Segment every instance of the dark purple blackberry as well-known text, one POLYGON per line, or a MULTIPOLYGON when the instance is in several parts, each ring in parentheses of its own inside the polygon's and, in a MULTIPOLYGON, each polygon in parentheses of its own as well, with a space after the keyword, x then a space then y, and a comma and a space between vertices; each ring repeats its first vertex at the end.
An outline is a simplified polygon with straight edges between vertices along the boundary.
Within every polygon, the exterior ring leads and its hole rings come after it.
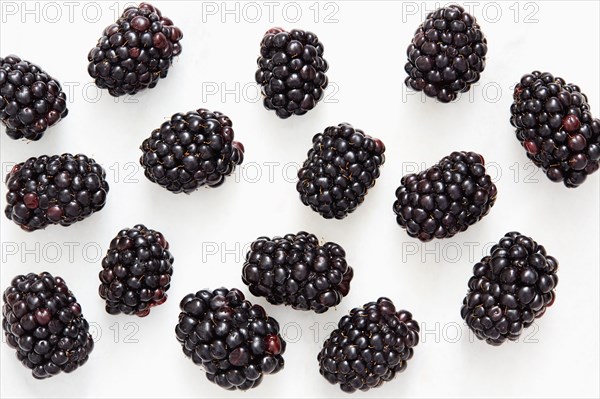
POLYGON ((16 351, 17 357, 24 366, 32 370, 33 377, 40 379, 51 377, 61 372, 69 373, 86 363, 95 343, 89 333, 89 324, 83 316, 80 305, 61 277, 53 277, 50 273, 44 272, 40 274, 32 273, 15 277, 3 295, 3 319, 2 324, 7 344, 16 351))
POLYGON ((412 358, 414 349, 419 341, 419 325, 412 317, 411 313, 405 310, 396 311, 394 304, 387 298, 382 297, 375 302, 370 302, 359 308, 352 309, 349 315, 343 316, 339 322, 338 327, 323 344, 323 348, 318 356, 321 375, 327 379, 331 384, 339 384, 342 391, 351 393, 357 390, 366 391, 393 379, 397 373, 404 371, 407 365, 407 361, 412 358))
POLYGON ((555 299, 555 288, 558 282, 557 272, 558 268, 558 261, 547 254, 545 248, 532 239, 517 232, 509 232, 491 249, 490 254, 474 265, 473 274, 468 283, 469 290, 463 301, 461 316, 477 337, 492 345, 499 345, 508 340, 517 340, 524 329, 530 326, 535 319, 542 316, 555 299))
POLYGON ((459 93, 468 91, 471 85, 479 80, 484 69, 487 50, 487 41, 475 18, 469 14, 459 5, 449 5, 428 14, 426 19, 416 31, 411 43, 407 49, 408 62, 404 65, 408 76, 405 81, 406 85, 415 90, 424 92, 427 96, 435 98, 444 103, 453 101, 459 93))
POLYGON ((147 3, 140 3, 138 7, 132 6, 125 9, 121 17, 114 23, 106 27, 96 46, 88 53, 88 72, 98 87, 105 89, 113 96, 132 95, 146 88, 154 88, 160 79, 166 77, 174 57, 178 56, 182 50, 180 42, 183 36, 181 30, 174 26, 169 18, 162 16, 160 10, 147 3))
POLYGON ((313 32, 294 29, 288 32, 280 28, 273 28, 266 32, 261 42, 260 55, 257 60, 258 68, 255 74, 255 81, 261 85, 265 109, 274 110, 280 118, 287 118, 293 115, 302 115, 313 109, 322 98, 328 83, 326 73, 329 65, 323 57, 324 47, 313 32))
POLYGON ((284 304, 300 310, 312 310, 319 314, 325 312, 331 307, 337 306, 348 293, 354 270, 346 262, 344 249, 340 245, 330 242, 320 245, 316 236, 305 232, 300 232, 296 234, 288 234, 283 237, 261 237, 252 243, 250 250, 247 254, 242 273, 242 279, 253 295, 265 297, 270 303, 277 305, 284 304))
POLYGON ((351 124, 343 123, 336 126, 330 126, 322 133, 317 134, 312 138, 313 146, 308 152, 307 157, 298 173, 298 182, 296 188, 299 193, 302 203, 320 214, 327 219, 335 218, 342 219, 354 211, 364 200, 368 190, 373 187, 380 174, 380 168, 385 162, 385 146, 381 140, 366 135, 362 130, 353 128, 351 124))
POLYGON ((167 291, 170 287, 170 283, 173 270, 172 266, 174 259, 169 250, 169 245, 162 234, 143 225, 139 225, 121 230, 111 242, 110 247, 102 261, 103 270, 99 274, 100 281, 99 294, 106 302, 106 311, 111 314, 117 314, 122 313, 144 317, 148 315, 152 307, 160 305, 167 300, 167 291))
POLYGON ((528 158, 536 165, 542 168, 551 181, 562 182, 569 188, 577 187, 585 181, 586 177, 599 169, 600 151, 600 119, 593 119, 586 97, 581 91, 579 87, 573 84, 566 84, 563 79, 546 72, 535 71, 522 77, 520 83, 515 86, 514 101, 511 107, 511 124, 516 128, 516 136, 526 151, 528 158))
POLYGON ((143 153, 140 159, 140 164, 144 167, 147 178, 172 192, 177 193, 183 192, 189 194, 202 186, 217 187, 223 183, 226 177, 234 171, 235 167, 243 162, 244 147, 240 142, 234 141, 234 133, 231 119, 218 111, 212 112, 202 108, 185 114, 181 113, 174 114, 169 121, 163 123, 160 128, 153 131, 150 137, 145 140, 140 147, 143 153))
POLYGON ((409 235, 422 241, 429 241, 435 238, 448 238, 466 229, 487 215, 496 200, 497 188, 486 173, 483 156, 473 152, 454 152, 433 166, 417 174, 413 173, 404 176, 401 180, 401 184, 396 191, 396 200, 392 208, 397 216, 397 223, 406 230, 409 235))
POLYGON ((5 126, 7 135, 14 140, 23 138, 35 141, 40 139, 48 128, 56 124, 68 114, 65 94, 62 90, 59 82, 44 71, 38 66, 15 55, 10 55, 4 58, 0 57, 0 119, 5 126))
POLYGON ((275 319, 268 317, 262 306, 252 304, 246 300, 242 292, 236 289, 219 288, 213 291, 202 290, 184 297, 180 304, 181 311, 179 321, 175 329, 176 335, 183 348, 183 352, 197 365, 203 368, 209 380, 228 390, 245 390, 256 387, 261 383, 263 375, 276 373, 284 367, 284 360, 282 356, 287 344, 279 334, 279 324, 275 319))
POLYGON ((12 170, 6 177, 7 189, 5 215, 26 231, 31 231, 45 228, 48 224, 57 224, 68 226, 89 217, 92 213, 99 211, 104 207, 109 187, 105 177, 105 171, 95 160, 82 154, 73 155, 67 153, 62 155, 33 157, 24 162, 15 165, 12 170))

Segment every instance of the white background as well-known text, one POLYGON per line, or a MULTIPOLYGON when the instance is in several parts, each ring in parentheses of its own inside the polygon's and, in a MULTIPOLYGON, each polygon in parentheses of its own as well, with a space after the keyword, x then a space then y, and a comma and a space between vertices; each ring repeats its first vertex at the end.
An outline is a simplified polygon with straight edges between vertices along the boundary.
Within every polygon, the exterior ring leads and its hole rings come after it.
POLYGON ((182 54, 158 87, 131 98, 114 99, 90 85, 86 57, 106 25, 115 21, 116 2, 72 3, 72 17, 66 4, 2 2, 0 54, 15 53, 40 65, 70 88, 69 115, 38 142, 11 141, 2 131, 0 139, 3 176, 17 162, 43 154, 84 152, 106 166, 110 185, 107 205, 101 212, 69 228, 54 226, 29 234, 1 216, 2 251, 1 284, 3 290, 16 274, 46 270, 63 277, 76 295, 98 339, 88 363, 74 373, 36 382, 5 344, 1 345, 1 395, 12 397, 346 397, 337 386, 330 385, 319 375, 316 356, 331 326, 352 308, 386 295, 400 308, 408 308, 422 325, 421 341, 405 373, 380 388, 355 397, 444 397, 449 396, 590 397, 599 395, 599 173, 577 189, 552 183, 528 162, 509 122, 513 85, 525 73, 541 68, 582 86, 594 113, 600 117, 598 2, 475 3, 474 13, 488 39, 489 52, 481 83, 453 104, 442 104, 405 91, 405 50, 415 30, 434 3, 350 2, 275 4, 271 22, 267 4, 227 3, 227 9, 239 11, 224 15, 222 2, 155 2, 184 32, 182 54), (237 287, 248 293, 240 277, 246 244, 263 235, 279 235, 304 229, 343 246, 356 273, 350 293, 336 309, 321 315, 268 305, 264 300, 247 295, 278 320, 289 342, 283 372, 265 378, 260 388, 244 393, 229 393, 206 380, 203 372, 184 356, 174 334, 181 297, 202 288, 237 287), (561 262, 556 304, 517 342, 494 347, 473 339, 459 317, 472 265, 485 254, 484 247, 513 229, 529 234, 561 262), (423 245, 412 239, 397 225, 391 205, 401 176, 421 165, 430 165, 454 150, 472 150, 484 154, 499 190, 496 204, 485 219, 454 238, 423 245), (245 164, 219 189, 203 189, 190 195, 175 195, 146 180, 137 164, 140 142, 172 114, 202 107, 219 110, 232 118, 237 139, 246 146, 245 164), (344 120, 383 140, 388 150, 381 177, 358 210, 343 221, 326 220, 300 203, 295 187, 294 166, 303 161, 314 134, 344 120), (141 223, 165 233, 175 258, 173 282, 168 301, 145 318, 108 315, 97 293, 101 254, 119 229, 141 223), (280 120, 257 100, 253 79, 261 36, 272 25, 313 30, 324 43, 331 84, 326 100, 306 116, 280 120), (263 17, 254 22, 258 5, 263 17))

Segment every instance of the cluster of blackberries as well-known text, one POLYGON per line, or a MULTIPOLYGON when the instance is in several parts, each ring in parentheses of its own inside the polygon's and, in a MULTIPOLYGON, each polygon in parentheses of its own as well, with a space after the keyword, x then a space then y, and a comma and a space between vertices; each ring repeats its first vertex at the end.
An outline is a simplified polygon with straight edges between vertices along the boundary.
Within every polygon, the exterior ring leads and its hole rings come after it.
POLYGON ((104 207, 109 187, 105 177, 105 170, 92 159, 82 154, 75 155, 67 154, 60 155, 33 157, 23 162, 16 164, 6 178, 7 189, 5 215, 25 230, 30 231, 44 228, 50 224, 60 224, 64 226, 68 226, 87 217, 100 210, 104 207))
POLYGON ((323 57, 324 47, 315 34, 311 32, 295 29, 287 32, 280 28, 274 28, 267 31, 261 42, 260 51, 260 56, 257 61, 258 69, 255 75, 255 79, 262 87, 265 108, 275 111, 280 118, 287 118, 293 115, 302 115, 313 109, 322 98, 328 83, 326 73, 328 69, 328 64, 323 57))
POLYGON ((166 77, 174 57, 178 56, 182 49, 180 42, 183 35, 180 29, 174 26, 169 18, 162 16, 160 10, 147 3, 142 3, 138 6, 132 6, 125 9, 121 17, 114 23, 106 27, 96 46, 88 53, 88 72, 98 87, 107 89, 111 96, 133 95, 146 88, 154 88, 160 79, 166 77))
MULTIPOLYGON (((238 289, 219 288, 213 291, 203 290, 184 296, 175 332, 185 355, 204 369, 207 379, 228 390, 245 390, 259 386, 264 375, 278 373, 284 366, 285 343, 276 320, 268 316, 263 307, 251 304, 238 289)), ((460 314, 477 337, 495 346, 515 339, 554 303, 558 262, 530 237, 515 232, 507 233, 474 268, 460 314)), ((586 98, 579 87, 549 73, 533 72, 524 76, 515 88, 510 120, 529 158, 553 180, 575 188, 600 168, 600 120, 592 118, 586 98)), ((74 370, 86 362, 94 344, 79 303, 62 279, 46 273, 16 276, 3 294, 2 325, 8 346, 16 350, 17 358, 39 379, 74 370)), ((252 243, 242 270, 242 279, 254 296, 265 297, 269 303, 322 313, 335 306, 349 293, 353 272, 342 246, 329 241, 321 245, 316 236, 303 231, 281 237, 260 237, 252 243)), ((350 311, 326 340, 317 358, 322 376, 345 392, 366 391, 389 381, 405 369, 419 341, 419 325, 406 310, 397 311, 391 300, 383 297, 350 311)), ((452 237, 482 219, 496 202, 497 190, 486 170, 483 157, 475 152, 453 152, 425 171, 403 176, 393 208, 398 222, 410 236, 423 241, 452 237)), ((174 193, 190 193, 203 186, 218 187, 244 160, 244 146, 235 140, 231 119, 219 112, 202 109, 175 114, 142 142, 140 162, 147 178, 174 193)), ((71 225, 102 209, 109 189, 102 166, 83 154, 34 157, 15 165, 7 177, 6 216, 28 232, 51 224, 71 225)), ((154 88, 181 52, 182 32, 154 6, 143 3, 127 8, 116 22, 106 27, 97 44, 88 54, 88 71, 98 87, 107 89, 111 96, 133 95, 147 88, 154 88)), ((302 203, 328 219, 342 219, 357 209, 378 178, 385 159, 383 142, 344 122, 315 135, 296 184, 302 203)), ((448 103, 477 82, 485 68, 487 41, 475 19, 459 5, 448 5, 428 14, 407 48, 406 86, 448 103)), ((99 291, 108 313, 147 316, 152 307, 165 303, 173 272, 173 258, 164 235, 141 224, 120 231, 103 257, 99 291)), ((262 37, 255 79, 261 86, 265 107, 281 118, 307 114, 323 97, 328 81, 323 45, 312 31, 271 29, 262 37)), ((46 129, 67 116, 66 97, 57 81, 36 65, 13 55, 0 59, 0 119, 12 139, 40 140, 46 129)))
POLYGON ((284 360, 282 356, 287 345, 279 333, 279 325, 276 320, 268 316, 260 305, 254 305, 247 301, 240 290, 220 288, 213 291, 204 290, 185 296, 180 304, 181 311, 175 331, 184 353, 196 364, 204 369, 209 380, 228 390, 245 390, 256 387, 261 383, 263 375, 276 373, 284 367, 284 360))
POLYGON ((577 187, 585 181, 586 177, 599 169, 600 151, 600 120, 592 117, 586 97, 577 85, 565 83, 563 79, 546 72, 535 71, 523 76, 514 91, 514 101, 511 107, 511 124, 516 128, 516 136, 526 150, 527 155, 537 166, 542 168, 551 181, 562 182, 568 187, 577 187))
POLYGON ((99 274, 100 282, 99 293, 101 297, 106 300, 106 311, 111 314, 135 314, 141 317, 147 316, 151 308, 164 303, 167 299, 166 292, 169 288, 173 270, 172 266, 174 259, 168 250, 169 244, 160 232, 147 228, 143 225, 137 225, 130 229, 122 229, 111 242, 109 250, 102 261, 102 270, 99 274))
POLYGON ((53 126, 68 114, 65 94, 62 90, 59 82, 35 64, 26 61, 15 55, 11 55, 4 58, 0 57, 0 120, 6 127, 6 134, 13 139, 25 138, 31 140, 39 140, 43 135, 48 127, 53 126))
POLYGON ((413 349, 419 342, 419 325, 412 317, 411 313, 405 310, 397 311, 391 300, 382 297, 375 302, 370 302, 359 308, 352 309, 349 315, 342 317, 337 328, 323 344, 323 348, 318 356, 321 374, 332 384, 339 384, 342 391, 350 393, 357 390, 366 391, 394 378, 396 374, 405 370, 408 361, 413 355, 413 349))
POLYGON ((308 152, 307 157, 298 173, 297 190, 304 205, 309 206, 324 217, 328 219, 332 218, 341 219, 351 213, 363 202, 368 190, 373 187, 380 174, 380 168, 385 162, 385 146, 381 140, 368 136, 361 130, 353 128, 350 124, 343 123, 336 126, 330 126, 322 133, 316 134, 313 138, 313 146, 308 152))
POLYGON ((428 14, 426 19, 416 31, 411 43, 407 49, 408 61, 405 66, 408 76, 405 81, 407 86, 445 103, 455 100, 458 93, 468 91, 471 85, 479 80, 480 76, 484 69, 487 50, 487 42, 475 18, 458 5, 448 5, 428 14))
POLYGON ((231 120, 225 115, 217 111, 213 112, 203 109, 186 113, 177 113, 172 116, 169 121, 163 123, 159 129, 155 129, 149 137, 141 145, 142 155, 139 161, 145 170, 145 174, 147 178, 174 193, 190 193, 202 186, 216 187, 221 185, 226 177, 232 173, 237 165, 242 164, 244 149, 242 144, 234 140, 234 133, 231 120))
POLYGON ((396 200, 393 207, 399 225, 404 228, 411 237, 415 237, 422 241, 428 241, 434 238, 446 238, 451 237, 457 233, 463 231, 486 215, 494 204, 496 199, 497 189, 486 172, 483 156, 473 152, 454 152, 431 167, 417 174, 413 173, 405 176, 401 179, 401 184, 396 191, 396 200))
POLYGON ((94 347, 94 342, 89 332, 89 324, 82 315, 81 307, 63 279, 45 272, 40 274, 19 275, 13 279, 10 286, 4 291, 2 312, 3 318, 2 325, 7 344, 16 351, 17 358, 28 368, 32 370, 32 375, 38 379, 48 378, 63 371, 69 373, 86 363, 94 347))
POLYGON ((343 297, 348 294, 354 270, 346 262, 344 249, 340 245, 330 242, 320 245, 317 236, 304 232, 274 238, 261 237, 252 243, 244 264, 242 275, 243 282, 248 285, 251 293, 256 296, 263 296, 274 305, 285 304, 300 310, 312 310, 320 314, 339 304, 343 297))
POLYGON ((462 317, 478 338, 486 340, 489 344, 499 345, 508 340, 517 340, 524 329, 530 326, 536 318, 540 318, 553 303, 556 296, 554 290, 558 282, 557 272, 558 268, 557 260, 547 254, 545 248, 532 239, 517 232, 509 232, 491 249, 490 254, 474 265, 473 274, 468 284, 469 291, 463 302, 461 313, 462 317))

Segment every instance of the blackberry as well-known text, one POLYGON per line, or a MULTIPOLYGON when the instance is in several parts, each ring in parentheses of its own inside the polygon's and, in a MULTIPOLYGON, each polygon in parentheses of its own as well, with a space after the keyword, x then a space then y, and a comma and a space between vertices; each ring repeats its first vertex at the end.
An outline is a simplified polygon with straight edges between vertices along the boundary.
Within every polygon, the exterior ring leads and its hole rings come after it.
POLYGON ((0 119, 5 126, 7 135, 13 139, 26 139, 36 141, 40 139, 48 128, 54 125, 67 116, 68 112, 65 93, 62 91, 60 83, 38 66, 15 55, 10 55, 4 58, 0 57, 0 119))
POLYGON ((260 55, 257 60, 258 68, 255 74, 255 81, 260 84, 264 98, 263 102, 266 109, 275 111, 280 118, 287 118, 293 115, 303 115, 315 107, 322 98, 328 83, 326 73, 329 65, 323 57, 324 47, 315 34, 308 31, 294 29, 288 32, 280 28, 273 28, 266 32, 261 42, 260 55))
POLYGON ((532 239, 517 232, 509 232, 491 249, 490 254, 474 265, 473 274, 468 283, 469 290, 463 301, 461 316, 477 337, 492 345, 500 345, 507 340, 517 340, 524 329, 530 326, 535 319, 542 316, 555 299, 555 288, 558 282, 557 272, 558 268, 557 260, 547 254, 545 248, 532 239))
POLYGON ((32 231, 45 228, 48 224, 57 224, 68 226, 78 221, 83 220, 104 207, 109 187, 105 177, 105 171, 95 160, 82 154, 73 155, 66 153, 61 155, 33 157, 15 165, 6 177, 6 183, 8 190, 6 197, 7 205, 5 209, 5 215, 26 231, 32 231))
POLYGON ((88 53, 88 73, 94 79, 97 86, 104 89, 108 89, 109 94, 116 97, 124 95, 133 95, 142 90, 155 87, 160 79, 166 77, 174 57, 178 56, 182 50, 180 42, 183 36, 181 30, 174 26, 169 18, 162 16, 160 10, 147 3, 140 3, 138 7, 132 6, 125 9, 121 17, 114 23, 106 27, 96 46, 88 53))
POLYGON ((282 356, 285 351, 286 343, 280 335, 278 322, 267 315, 261 306, 252 304, 246 300, 242 292, 236 289, 219 288, 213 291, 202 290, 184 297, 180 304, 181 311, 179 321, 175 329, 177 338, 181 344, 185 355, 191 358, 194 363, 203 368, 209 380, 228 390, 245 390, 257 387, 263 379, 263 375, 276 373, 284 367, 284 360, 282 356))
POLYGON ((223 183, 226 177, 234 171, 235 167, 243 162, 244 147, 240 142, 234 141, 234 133, 231 119, 218 111, 212 112, 202 108, 185 114, 179 113, 174 114, 169 121, 163 123, 160 128, 153 131, 150 137, 145 140, 140 147, 143 153, 140 159, 141 164, 145 170, 145 176, 151 181, 156 183, 174 193, 190 193, 202 186, 217 187, 223 183))
POLYGON ((453 152, 431 167, 417 174, 413 173, 404 176, 401 180, 401 184, 396 191, 396 200, 393 206, 397 222, 401 227, 406 229, 408 235, 425 242, 437 238, 448 238, 466 229, 487 215, 496 200, 497 188, 486 173, 483 156, 473 152, 453 152))
POLYGON ((348 293, 354 270, 346 262, 344 249, 340 245, 330 242, 320 245, 315 235, 300 231, 298 234, 288 234, 283 237, 260 237, 251 244, 251 249, 247 254, 242 273, 242 279, 253 295, 265 297, 270 303, 277 305, 284 304, 300 310, 312 310, 319 314, 325 312, 331 307, 337 306, 348 293))
POLYGON ((344 123, 326 128, 324 132, 316 134, 313 138, 313 146, 308 152, 307 157, 298 173, 298 182, 296 188, 299 193, 302 203, 320 214, 327 219, 335 218, 342 219, 354 211, 364 200, 368 190, 373 187, 380 174, 380 168, 385 162, 385 146, 381 140, 366 135, 362 130, 353 128, 351 124, 344 123))
POLYGON ((357 390, 366 391, 393 379, 396 374, 405 370, 409 359, 413 357, 414 347, 418 345, 420 328, 417 322, 412 319, 412 314, 405 310, 397 311, 392 301, 387 298, 381 297, 375 302, 370 302, 359 308, 351 309, 350 314, 341 318, 338 325, 338 329, 334 330, 324 343, 321 351, 318 356, 321 375, 332 384, 339 384, 342 391, 351 393, 357 390))
POLYGON ((117 314, 122 313, 144 317, 148 315, 152 307, 160 305, 167 300, 167 291, 170 287, 170 283, 173 270, 172 265, 174 261, 173 257, 169 251, 169 244, 160 232, 146 228, 142 223, 130 228, 122 229, 110 243, 110 247, 102 261, 102 270, 99 274, 100 281, 99 294, 106 302, 106 311, 110 314, 117 314))
POLYGON ((407 86, 417 91, 423 91, 427 96, 436 98, 443 103, 447 103, 456 99, 458 93, 469 91, 471 85, 479 80, 484 69, 487 50, 487 41, 475 18, 468 13, 459 5, 448 5, 428 14, 426 20, 420 25, 407 49, 408 60, 404 67, 408 75, 404 82, 407 86))
POLYGON ((554 182, 562 182, 569 188, 577 187, 585 181, 586 177, 599 169, 600 151, 600 119, 593 119, 586 97, 577 85, 565 83, 563 79, 546 72, 535 71, 523 76, 514 91, 514 101, 511 107, 511 123, 516 129, 516 136, 526 151, 528 158, 536 165, 542 168, 549 179, 554 182))
POLYGON ((32 375, 37 379, 47 378, 63 372, 70 373, 86 363, 94 347, 94 342, 89 332, 89 324, 83 316, 80 305, 61 277, 53 277, 48 271, 40 274, 32 273, 15 277, 3 295, 2 325, 7 344, 16 351, 17 357, 24 366, 32 370, 32 375))

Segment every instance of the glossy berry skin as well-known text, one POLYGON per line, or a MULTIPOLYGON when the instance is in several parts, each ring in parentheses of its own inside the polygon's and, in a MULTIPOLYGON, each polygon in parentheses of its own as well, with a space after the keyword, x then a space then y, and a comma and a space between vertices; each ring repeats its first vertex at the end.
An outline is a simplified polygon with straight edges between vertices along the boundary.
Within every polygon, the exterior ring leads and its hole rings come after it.
POLYGON ((406 85, 416 91, 421 91, 430 97, 436 98, 441 102, 446 103, 455 100, 458 94, 469 90, 471 85, 480 79, 480 75, 484 70, 487 51, 487 41, 475 18, 466 12, 460 5, 448 5, 428 14, 426 20, 420 25, 407 49, 408 62, 404 65, 408 76, 405 81, 406 85))
POLYGON ((236 289, 219 288, 213 291, 202 290, 184 297, 180 304, 181 311, 175 331, 184 353, 197 365, 203 368, 209 380, 227 390, 246 390, 257 387, 262 381, 264 375, 278 373, 284 366, 283 356, 287 344, 279 334, 279 325, 276 320, 268 316, 261 306, 252 304, 246 300, 242 292, 236 289))
POLYGON ((10 55, 6 57, 0 57, 0 120, 6 128, 6 134, 13 139, 19 139, 24 138, 28 140, 37 141, 42 137, 48 128, 54 125, 67 116, 68 112, 66 101, 66 94, 62 91, 60 83, 38 66, 15 55, 10 55))
POLYGON ((95 79, 96 86, 108 90, 111 96, 133 95, 147 88, 154 88, 159 80, 166 77, 174 57, 178 56, 182 50, 180 41, 183 35, 180 29, 174 26, 172 21, 161 13, 159 9, 147 3, 140 3, 137 7, 133 6, 125 9, 121 17, 114 23, 106 27, 96 46, 88 53, 88 74, 95 79))
POLYGON ((511 123, 516 129, 516 137, 525 149, 527 156, 536 166, 541 167, 551 181, 564 183, 566 187, 572 188, 577 187, 585 181, 587 176, 599 170, 600 152, 600 119, 593 119, 586 97, 577 85, 565 83, 563 79, 546 72, 535 71, 523 76, 514 91, 514 101, 511 107, 511 123))
POLYGON ((555 288, 558 283, 558 260, 547 254, 544 247, 538 244, 532 239, 517 232, 509 232, 491 249, 490 254, 474 265, 473 274, 468 283, 469 290, 463 301, 461 316, 478 338, 492 345, 500 345, 507 340, 517 340, 525 328, 529 327, 535 319, 542 316, 555 300, 555 288))
POLYGON ((295 29, 288 32, 280 28, 274 28, 267 31, 261 42, 260 55, 257 60, 258 68, 255 74, 255 80, 261 87, 264 98, 263 102, 266 109, 275 111, 280 118, 287 118, 293 115, 303 115, 315 107, 323 97, 323 93, 329 83, 326 75, 328 64, 323 57, 324 47, 315 34, 311 32, 295 29))
POLYGON ((359 308, 352 309, 349 315, 342 317, 338 325, 338 329, 334 330, 324 343, 318 358, 321 375, 332 384, 339 384, 342 391, 349 393, 359 390, 364 391, 381 386, 384 382, 392 380, 399 373, 406 369, 407 361, 413 357, 414 348, 419 342, 419 325, 412 317, 411 313, 405 310, 396 311, 394 304, 387 298, 382 297, 375 302, 370 302, 359 308))
POLYGON ((285 304, 299 310, 312 310, 316 313, 326 312, 329 308, 337 306, 348 293, 354 270, 346 262, 344 249, 340 245, 330 242, 320 245, 316 236, 305 232, 300 232, 296 234, 288 234, 283 237, 260 237, 251 244, 251 249, 247 254, 242 273, 242 279, 253 295, 265 297, 269 302, 276 305, 285 304))
POLYGON ((396 191, 396 200, 393 206, 397 222, 411 236, 425 242, 437 238, 449 238, 473 225, 487 214, 495 203, 497 195, 497 188, 486 173, 483 156, 473 152, 453 152, 428 169, 420 172, 406 175, 401 179, 401 184, 396 191))
POLYGON ((58 224, 67 226, 82 220, 99 211, 104 207, 109 189, 104 169, 93 159, 82 154, 72 155, 68 153, 61 155, 33 157, 23 162, 16 164, 6 178, 7 189, 5 215, 26 231, 31 231, 42 229, 51 224, 58 224))
POLYGON ((162 304, 167 300, 167 291, 170 287, 174 259, 169 250, 169 245, 162 234, 143 225, 139 224, 133 227, 121 230, 111 242, 110 247, 102 261, 102 270, 99 274, 100 281, 99 296, 106 301, 106 311, 111 314, 134 314, 141 317, 145 317, 149 314, 152 307, 162 304))
POLYGON ((302 203, 320 214, 327 219, 342 219, 354 211, 364 200, 369 189, 375 185, 376 180, 380 175, 380 168, 385 162, 385 147, 382 141, 367 135, 361 129, 356 129, 349 124, 343 123, 336 126, 330 126, 322 133, 316 134, 313 138, 313 147, 307 152, 307 157, 298 173, 298 181, 296 188, 299 193, 302 203))
POLYGON ((234 141, 234 133, 231 120, 225 115, 217 111, 213 112, 203 109, 184 114, 180 113, 174 114, 169 121, 163 123, 160 128, 153 131, 150 137, 145 140, 140 147, 143 153, 140 159, 141 164, 145 170, 145 176, 151 181, 156 183, 174 193, 190 193, 202 186, 217 187, 224 183, 225 177, 234 172, 236 166, 243 162, 244 147, 241 143, 234 141))
POLYGON ((24 366, 32 370, 32 375, 37 379, 49 378, 62 372, 70 373, 86 363, 95 343, 89 333, 89 324, 83 316, 80 305, 61 277, 53 277, 50 273, 44 272, 39 274, 32 273, 15 277, 3 293, 2 324, 7 345, 16 350, 17 357, 24 366))

